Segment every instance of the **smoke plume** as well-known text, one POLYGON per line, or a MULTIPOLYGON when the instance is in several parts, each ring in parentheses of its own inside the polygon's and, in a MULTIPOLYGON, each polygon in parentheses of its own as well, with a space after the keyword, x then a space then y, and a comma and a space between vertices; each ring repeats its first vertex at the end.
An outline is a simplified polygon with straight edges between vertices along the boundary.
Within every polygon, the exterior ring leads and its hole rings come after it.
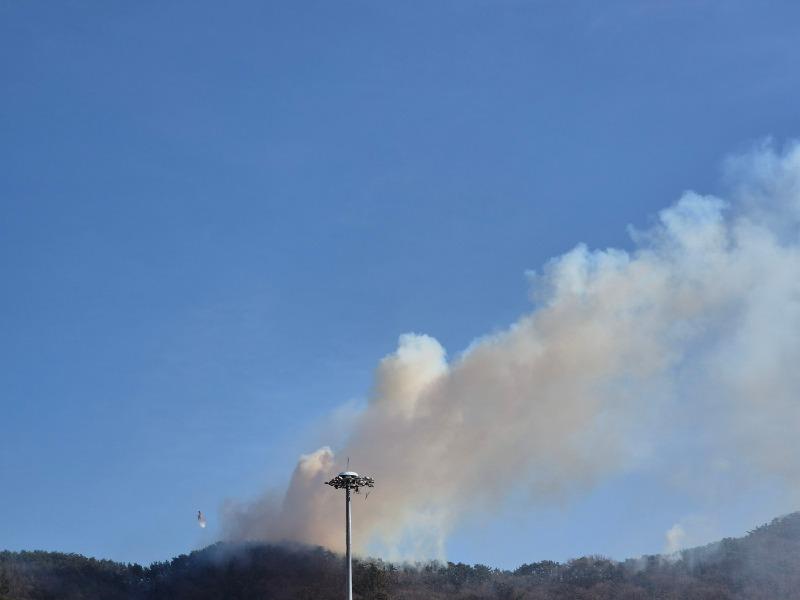
POLYGON ((230 504, 223 515, 230 539, 289 540, 342 548, 341 495, 320 484, 345 467, 340 457, 357 457, 354 468, 375 477, 377 484, 368 502, 359 502, 354 541, 419 556, 441 557, 445 536, 460 520, 517 494, 534 503, 554 501, 588 489, 605 476, 642 466, 673 442, 702 433, 704 461, 733 456, 753 472, 794 479, 800 477, 800 453, 796 452, 800 410, 800 144, 791 144, 781 151, 767 143, 726 163, 726 199, 686 192, 674 205, 660 212, 652 227, 632 232, 634 250, 589 250, 583 244, 549 262, 533 278, 535 307, 503 332, 477 339, 463 353, 449 360, 443 347, 430 335, 402 334, 397 350, 379 362, 370 399, 355 421, 346 444, 335 453, 326 446, 300 458, 286 493, 272 492, 252 504, 230 504))

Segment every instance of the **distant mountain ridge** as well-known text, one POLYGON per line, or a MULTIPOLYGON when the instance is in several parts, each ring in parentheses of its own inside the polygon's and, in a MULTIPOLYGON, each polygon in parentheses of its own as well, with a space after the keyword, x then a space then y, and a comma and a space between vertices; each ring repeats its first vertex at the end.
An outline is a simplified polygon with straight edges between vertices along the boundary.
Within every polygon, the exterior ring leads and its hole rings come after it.
MULTIPOLYGON (((729 538, 667 557, 656 555, 618 562, 599 557, 585 557, 562 563, 547 561, 525 564, 513 571, 498 570, 484 565, 447 564, 395 565, 378 560, 358 560, 354 566, 354 596, 360 600, 419 599, 581 600, 608 599, 715 599, 800 599, 800 512, 775 519, 740 538, 729 538)), ((47 552, 0 552, 0 600, 213 600, 226 599, 317 600, 340 599, 343 595, 342 557, 320 548, 218 543, 202 550, 144 567, 70 554, 47 552)))

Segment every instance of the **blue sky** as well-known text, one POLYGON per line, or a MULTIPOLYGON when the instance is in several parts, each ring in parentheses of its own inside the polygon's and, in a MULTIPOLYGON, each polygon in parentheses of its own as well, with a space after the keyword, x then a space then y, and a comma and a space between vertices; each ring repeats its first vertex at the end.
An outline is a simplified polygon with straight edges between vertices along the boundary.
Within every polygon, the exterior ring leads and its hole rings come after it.
MULTIPOLYGON (((770 134, 780 140, 798 136, 800 6, 790 2, 240 2, 223 7, 213 2, 1 2, 0 7, 0 361, 0 547, 72 551, 126 561, 160 560, 214 541, 217 510, 227 498, 247 498, 288 479, 298 455, 330 441, 318 423, 343 403, 366 397, 375 365, 408 330, 432 334, 453 354, 531 309, 526 273, 583 241, 591 247, 630 247, 626 225, 645 226, 685 189, 716 190, 722 158, 770 134), (210 529, 201 532, 192 521, 198 507, 209 515, 210 529)), ((450 559, 509 566, 541 558, 603 552, 618 557, 662 550, 664 530, 697 507, 680 493, 673 497, 644 474, 624 474, 569 503, 511 519, 507 510, 458 529, 447 544, 450 559)), ((729 506, 714 533, 735 534, 750 528, 754 512, 745 502, 729 506)))

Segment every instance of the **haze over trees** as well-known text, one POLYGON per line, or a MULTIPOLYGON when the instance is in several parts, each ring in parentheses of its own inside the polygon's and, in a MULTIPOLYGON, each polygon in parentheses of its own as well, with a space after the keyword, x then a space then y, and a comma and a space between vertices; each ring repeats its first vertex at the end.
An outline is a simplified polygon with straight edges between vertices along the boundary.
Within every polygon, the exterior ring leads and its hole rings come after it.
MULTIPOLYGON (((619 562, 591 555, 562 563, 547 561, 524 564, 512 571, 494 569, 485 565, 467 565, 462 563, 397 565, 378 560, 358 560, 354 566, 354 593, 359 600, 422 599, 502 600, 585 599, 749 599, 800 598, 800 513, 793 513, 755 529, 742 538, 727 538, 707 546, 686 550, 672 556, 649 556, 619 562)), ((83 557, 79 555, 47 552, 0 552, 0 600, 202 600, 267 598, 271 599, 330 600, 342 598, 344 577, 341 557, 321 548, 219 543, 204 549, 145 567, 83 557)))

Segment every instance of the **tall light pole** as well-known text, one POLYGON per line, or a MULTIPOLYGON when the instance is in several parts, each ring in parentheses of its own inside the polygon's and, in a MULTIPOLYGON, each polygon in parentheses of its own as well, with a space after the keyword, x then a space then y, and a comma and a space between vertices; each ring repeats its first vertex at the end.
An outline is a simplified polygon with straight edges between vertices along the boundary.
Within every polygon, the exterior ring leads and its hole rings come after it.
POLYGON ((374 488, 374 480, 370 477, 361 476, 357 473, 349 471, 339 473, 336 477, 325 483, 337 489, 344 489, 346 500, 346 555, 347 577, 347 600, 352 600, 352 564, 351 541, 351 490, 355 493, 359 493, 359 488, 364 487, 374 488))

